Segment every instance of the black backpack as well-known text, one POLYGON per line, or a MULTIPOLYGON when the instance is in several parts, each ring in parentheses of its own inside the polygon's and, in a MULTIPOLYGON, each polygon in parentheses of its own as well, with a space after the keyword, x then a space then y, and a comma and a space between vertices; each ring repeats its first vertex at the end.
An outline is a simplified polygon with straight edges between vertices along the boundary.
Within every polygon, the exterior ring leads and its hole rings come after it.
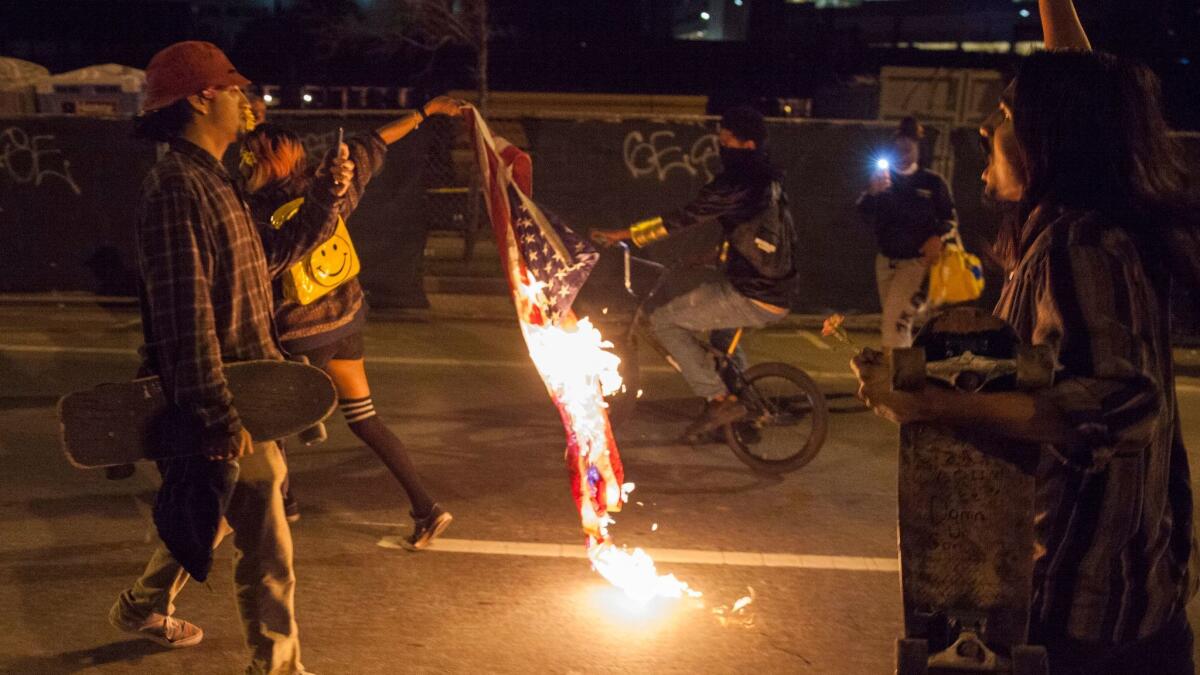
POLYGON ((779 181, 772 181, 767 188, 766 205, 758 215, 736 226, 729 238, 732 245, 763 276, 770 279, 786 279, 795 273, 795 250, 796 230, 788 205, 788 200, 779 181))

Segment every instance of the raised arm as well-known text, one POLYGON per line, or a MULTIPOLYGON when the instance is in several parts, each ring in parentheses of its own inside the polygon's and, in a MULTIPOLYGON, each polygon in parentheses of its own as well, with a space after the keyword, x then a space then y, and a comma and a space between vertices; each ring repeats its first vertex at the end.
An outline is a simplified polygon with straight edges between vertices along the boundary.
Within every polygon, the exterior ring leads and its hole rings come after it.
POLYGON ((1088 51, 1092 48, 1074 6, 1073 0, 1039 0, 1039 10, 1043 31, 1045 48, 1050 49, 1070 49, 1088 51))
POLYGON ((440 96, 431 100, 412 113, 379 127, 376 131, 385 144, 390 145, 399 140, 414 130, 423 122, 426 117, 438 114, 453 116, 459 116, 464 102, 444 96, 440 96))

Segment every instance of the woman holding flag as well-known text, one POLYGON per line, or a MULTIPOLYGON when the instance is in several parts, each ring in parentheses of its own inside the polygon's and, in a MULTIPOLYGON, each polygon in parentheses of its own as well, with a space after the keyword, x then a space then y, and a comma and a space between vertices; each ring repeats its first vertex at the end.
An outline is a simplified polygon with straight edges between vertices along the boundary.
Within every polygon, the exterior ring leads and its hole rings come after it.
MULTIPOLYGON (((375 411, 365 370, 362 333, 368 308, 359 280, 349 273, 330 282, 334 287, 318 297, 295 293, 281 277, 274 281, 275 319, 283 347, 294 356, 306 355, 310 363, 328 373, 337 389, 341 411, 351 431, 375 452, 400 483, 409 498, 414 525, 411 533, 400 541, 408 550, 419 550, 429 545, 452 521, 452 515, 437 504, 427 492, 401 440, 384 424, 375 411)), ((297 135, 270 122, 254 129, 244 140, 241 169, 249 201, 265 245, 269 247, 275 229, 288 226, 286 219, 299 206, 296 202, 315 175, 306 162, 306 153, 297 135)), ((342 218, 347 220, 360 201, 367 183, 382 168, 388 147, 414 130, 430 115, 460 116, 463 102, 439 96, 407 116, 386 124, 370 133, 346 139, 356 170, 342 207, 342 218)), ((343 249, 350 241, 336 237, 309 255, 329 255, 357 266, 357 258, 343 249)), ((290 521, 300 516, 288 482, 282 487, 290 521)))

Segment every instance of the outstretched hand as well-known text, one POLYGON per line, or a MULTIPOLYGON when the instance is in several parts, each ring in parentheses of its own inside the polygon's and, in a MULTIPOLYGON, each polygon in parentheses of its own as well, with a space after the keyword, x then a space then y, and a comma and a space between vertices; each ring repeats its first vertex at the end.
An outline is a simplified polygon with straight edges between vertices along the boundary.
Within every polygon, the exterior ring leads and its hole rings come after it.
POLYGON ((628 229, 616 229, 612 230, 592 229, 589 234, 591 240, 595 243, 602 246, 607 247, 615 246, 622 241, 628 240, 630 237, 628 229))
POLYGON ((439 96, 426 103, 423 107, 426 115, 430 116, 440 114, 450 116, 462 116, 464 108, 470 106, 467 101, 446 96, 439 96))

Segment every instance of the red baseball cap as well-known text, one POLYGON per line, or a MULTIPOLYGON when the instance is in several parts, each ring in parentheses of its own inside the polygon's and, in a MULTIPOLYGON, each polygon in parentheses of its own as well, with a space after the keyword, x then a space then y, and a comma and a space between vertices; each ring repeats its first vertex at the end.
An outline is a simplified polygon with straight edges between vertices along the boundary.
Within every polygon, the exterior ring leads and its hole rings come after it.
POLYGON ((184 41, 169 46, 161 50, 152 58, 146 70, 146 97, 142 105, 142 112, 151 112, 168 106, 188 96, 198 93, 207 88, 229 86, 245 86, 251 82, 240 74, 222 51, 212 43, 201 41, 184 41))

